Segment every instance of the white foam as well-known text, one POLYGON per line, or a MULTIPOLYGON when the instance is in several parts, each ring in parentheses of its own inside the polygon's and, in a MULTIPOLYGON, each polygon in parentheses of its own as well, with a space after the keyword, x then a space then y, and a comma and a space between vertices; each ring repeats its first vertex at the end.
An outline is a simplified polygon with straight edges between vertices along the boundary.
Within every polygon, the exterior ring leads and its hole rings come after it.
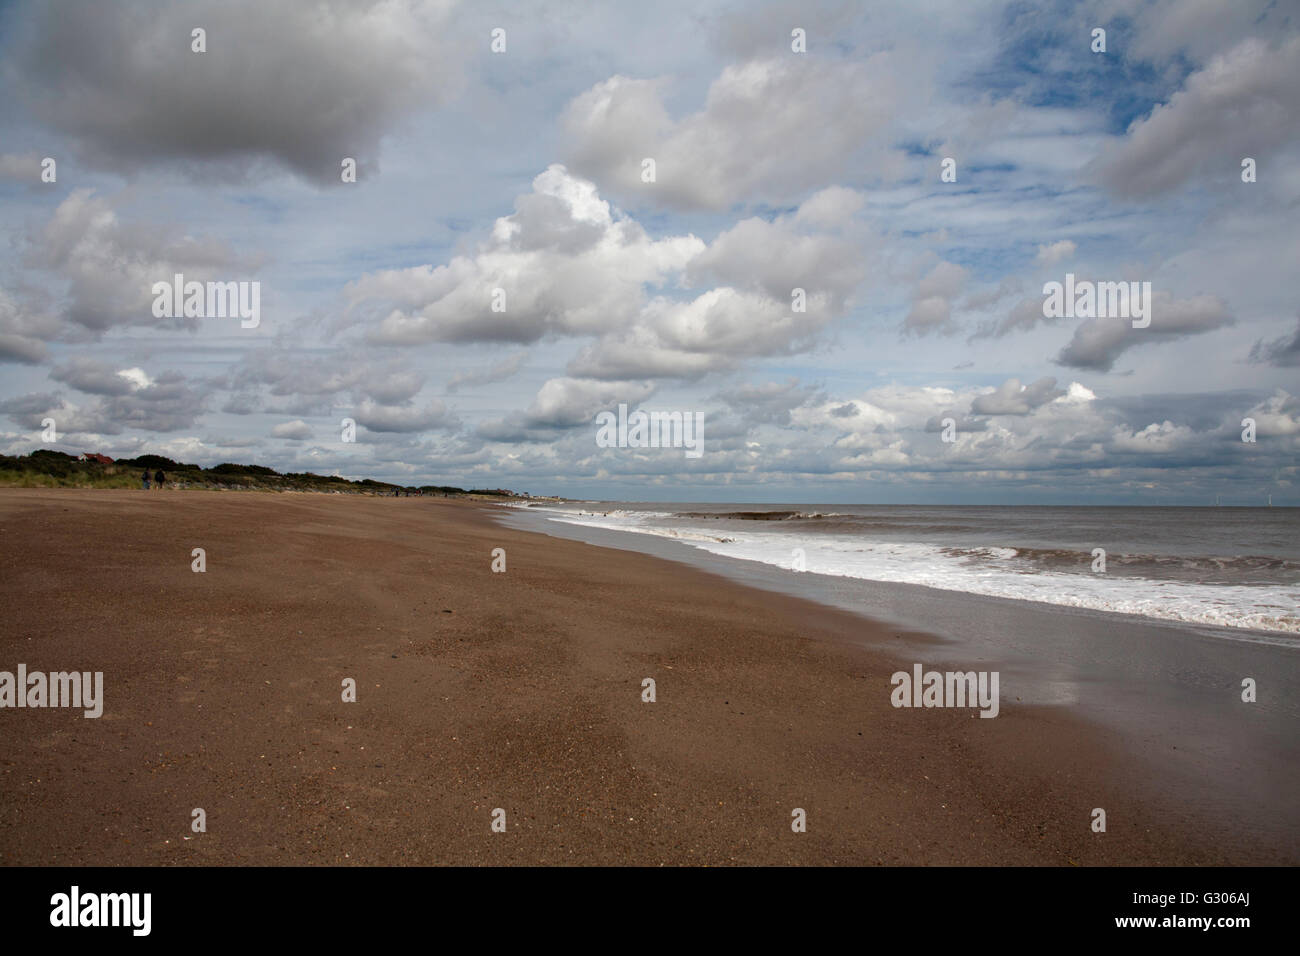
POLYGON ((794 547, 803 549, 805 572, 875 581, 908 583, 939 589, 1223 627, 1300 634, 1300 586, 1260 585, 1218 585, 1090 573, 1091 555, 1081 554, 1080 572, 1042 571, 1028 572, 1023 564, 1015 564, 1016 548, 966 548, 964 556, 935 545, 912 542, 883 542, 838 535, 797 536, 789 533, 737 531, 726 534, 679 521, 668 527, 650 523, 673 515, 662 512, 577 512, 557 509, 551 519, 579 525, 668 537, 715 554, 794 570, 794 547))

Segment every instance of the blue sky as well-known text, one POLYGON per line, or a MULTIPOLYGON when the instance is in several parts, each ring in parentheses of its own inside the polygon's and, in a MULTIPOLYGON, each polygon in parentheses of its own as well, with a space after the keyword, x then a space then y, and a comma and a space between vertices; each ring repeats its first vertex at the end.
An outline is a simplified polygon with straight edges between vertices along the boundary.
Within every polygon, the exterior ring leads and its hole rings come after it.
POLYGON ((0 7, 0 226, 11 252, 0 267, 0 450, 19 454, 41 446, 122 456, 151 452, 209 465, 229 460, 417 484, 489 485, 570 496, 652 500, 1100 503, 1300 503, 1300 310, 1296 208, 1300 193, 1300 23, 1287 5, 1267 2, 897 3, 459 4, 455 3, 128 3, 13 3, 0 7), (1140 331, 1106 317, 1044 318, 1043 285, 1071 273, 1095 281, 1151 282, 1152 325, 1140 331), (157 319, 150 287, 178 271, 195 281, 259 282, 262 321, 251 330, 228 318, 157 319), (618 405, 705 415, 704 450, 597 447, 595 416, 618 405), (342 158, 358 160, 357 183, 341 182, 342 158), (792 288, 806 289, 807 312, 791 311, 792 288), (656 159, 656 182, 641 182, 643 158, 656 159), (341 441, 342 419, 358 422, 356 442, 341 441), (1256 160, 1256 182, 1242 182, 1242 158, 1256 160), (1256 420, 1256 442, 1240 440, 1244 417, 1256 420), (43 158, 56 159, 56 181, 41 181, 43 158), (957 181, 941 181, 943 159, 956 161, 957 181), (58 442, 41 439, 44 419, 57 422, 58 442), (193 28, 206 30, 206 51, 191 50, 193 28), (493 29, 505 30, 506 51, 490 50, 493 29), (1094 29, 1106 30, 1106 52, 1092 51, 1094 29), (792 50, 793 29, 806 32, 806 53, 792 50), (496 288, 506 292, 504 313, 489 308, 496 288))

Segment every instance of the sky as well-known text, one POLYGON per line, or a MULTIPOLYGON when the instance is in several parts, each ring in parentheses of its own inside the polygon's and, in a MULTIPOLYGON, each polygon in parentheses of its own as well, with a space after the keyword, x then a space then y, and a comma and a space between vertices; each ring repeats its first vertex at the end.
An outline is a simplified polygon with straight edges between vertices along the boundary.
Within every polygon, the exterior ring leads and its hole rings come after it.
POLYGON ((194 0, 186 3, 48 1, 0 3, 0 453, 158 454, 207 466, 228 461, 402 483, 492 487, 576 498, 645 501, 1010 504, 1300 504, 1300 7, 1278 0, 1021 2, 538 2, 194 0), (621 406, 702 420, 701 452, 598 441, 597 417, 621 406), (1048 315, 1046 289, 1068 278, 1147 289, 1148 322, 1116 314, 1048 315), (257 284, 257 320, 160 305, 160 285, 184 282, 257 284))

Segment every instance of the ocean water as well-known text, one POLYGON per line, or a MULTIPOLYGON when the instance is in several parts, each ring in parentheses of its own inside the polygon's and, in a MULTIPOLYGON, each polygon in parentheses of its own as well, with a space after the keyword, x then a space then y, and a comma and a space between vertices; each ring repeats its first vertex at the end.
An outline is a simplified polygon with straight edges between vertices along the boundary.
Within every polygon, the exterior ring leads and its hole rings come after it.
POLYGON ((668 538, 710 553, 787 570, 868 581, 904 583, 945 590, 1225 628, 1300 635, 1300 508, 1156 508, 1074 507, 647 504, 584 502, 521 506, 554 522, 668 538), (1098 570, 1094 549, 1105 550, 1105 571, 1098 570))

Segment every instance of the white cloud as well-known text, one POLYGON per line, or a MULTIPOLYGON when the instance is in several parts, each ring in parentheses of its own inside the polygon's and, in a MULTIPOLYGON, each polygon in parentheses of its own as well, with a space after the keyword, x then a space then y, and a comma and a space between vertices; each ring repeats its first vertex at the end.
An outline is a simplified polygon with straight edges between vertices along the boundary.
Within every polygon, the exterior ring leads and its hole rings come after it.
POLYGON ((1039 245, 1035 261, 1040 265, 1052 265, 1070 258, 1075 254, 1077 247, 1072 240, 1061 240, 1054 243, 1039 245))
POLYGON ((899 170, 899 156, 881 135, 894 117, 905 92, 899 88, 901 62, 896 54, 884 52, 849 61, 791 54, 753 59, 726 67, 710 87, 703 108, 675 121, 664 104, 664 82, 615 76, 596 85, 570 102, 561 121, 572 140, 570 166, 630 201, 719 210, 761 195, 768 200, 790 200, 834 183, 845 171, 867 165, 888 176, 899 170), (655 159, 656 182, 642 183, 642 159, 655 159))
POLYGON ((354 314, 363 308, 380 318, 367 332, 368 341, 383 344, 418 344, 432 341, 533 343, 549 335, 597 334, 628 323, 644 301, 646 284, 658 284, 705 248, 702 241, 690 235, 653 241, 634 220, 614 217, 607 203, 598 199, 591 184, 577 179, 560 166, 551 166, 533 181, 533 192, 520 198, 514 214, 497 220, 490 237, 471 255, 455 256, 448 265, 376 272, 347 285, 346 294, 354 314))

